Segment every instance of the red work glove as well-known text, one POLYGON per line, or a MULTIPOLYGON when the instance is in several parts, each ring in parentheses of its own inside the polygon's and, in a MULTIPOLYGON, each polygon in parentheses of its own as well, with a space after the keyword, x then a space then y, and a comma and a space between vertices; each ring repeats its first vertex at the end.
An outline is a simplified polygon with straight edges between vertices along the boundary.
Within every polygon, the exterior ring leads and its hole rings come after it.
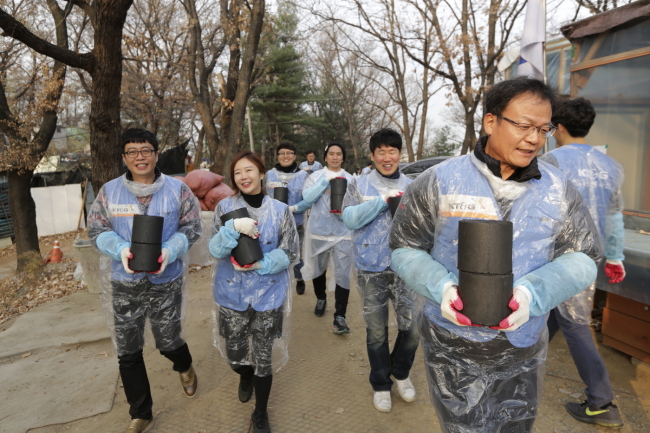
POLYGON ((518 286, 513 289, 513 295, 508 305, 512 312, 509 316, 501 321, 498 326, 492 327, 490 328, 500 330, 511 331, 515 330, 527 322, 530 317, 530 304, 532 299, 532 295, 526 287, 522 286, 518 286))
POLYGON ((605 266, 605 273, 608 278, 609 284, 614 284, 622 282, 625 278, 626 274, 622 261, 615 261, 607 259, 605 266))

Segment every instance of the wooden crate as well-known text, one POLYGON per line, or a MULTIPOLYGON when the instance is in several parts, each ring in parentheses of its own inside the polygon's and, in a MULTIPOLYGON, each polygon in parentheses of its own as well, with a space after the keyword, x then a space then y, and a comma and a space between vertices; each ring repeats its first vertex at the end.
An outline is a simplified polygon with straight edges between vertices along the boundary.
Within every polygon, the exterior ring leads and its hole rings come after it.
POLYGON ((608 345, 650 364, 650 306, 612 293, 608 293, 606 307, 603 311, 603 344, 608 345))

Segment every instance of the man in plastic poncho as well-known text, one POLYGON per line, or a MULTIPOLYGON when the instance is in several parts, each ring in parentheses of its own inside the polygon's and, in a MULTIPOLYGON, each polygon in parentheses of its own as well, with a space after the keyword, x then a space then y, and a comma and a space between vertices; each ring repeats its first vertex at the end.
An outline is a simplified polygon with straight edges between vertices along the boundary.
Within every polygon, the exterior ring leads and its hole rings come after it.
MULTIPOLYGON (((304 213, 310 206, 302 200, 302 189, 306 179, 309 175, 306 170, 301 170, 296 163, 296 148, 291 142, 281 142, 278 146, 276 152, 278 162, 273 169, 266 173, 266 186, 268 195, 274 198, 274 189, 277 187, 287 187, 289 191, 288 203, 289 209, 293 214, 300 241, 300 249, 302 249, 304 234, 304 213)), ((296 279, 296 293, 300 295, 304 294, 305 288, 305 284, 301 273, 301 269, 304 264, 302 260, 294 267, 294 275, 296 279)))
POLYGON ((357 284, 363 304, 363 313, 366 324, 368 357, 371 368, 369 379, 374 391, 373 402, 376 409, 382 412, 389 412, 392 406, 391 395, 392 381, 390 377, 394 376, 400 396, 407 402, 415 401, 415 389, 409 377, 419 341, 419 336, 413 314, 415 294, 391 268, 390 251, 388 243, 392 218, 387 200, 401 195, 411 180, 399 172, 399 163, 402 146, 402 139, 399 133, 391 129, 380 129, 370 139, 369 148, 377 169, 357 178, 349 184, 343 205, 343 220, 348 228, 353 230, 354 261, 357 272, 357 284), (388 331, 389 301, 392 301, 398 326, 398 333, 391 353, 389 350, 388 331))
MULTIPOLYGON (((558 149, 544 155, 541 159, 559 168, 579 191, 584 200, 597 227, 602 241, 605 245, 605 271, 611 284, 622 282, 625 275, 623 264, 624 235, 622 187, 624 174, 620 164, 597 149, 587 144, 585 138, 594 122, 596 114, 590 102, 582 97, 560 102, 553 114, 552 122, 558 129, 554 136, 558 149)), ((579 421, 610 427, 621 427, 623 423, 617 408, 612 402, 614 396, 606 367, 598 351, 589 326, 595 289, 595 281, 589 287, 551 311, 548 323, 550 340, 561 327, 581 378, 587 386, 585 393, 588 399, 582 403, 571 402, 566 404, 567 411, 579 421)))
POLYGON ((300 169, 306 171, 310 174, 317 171, 322 169, 323 165, 314 159, 316 156, 314 150, 308 150, 306 154, 307 160, 302 162, 299 166, 300 169))
POLYGON ((478 141, 474 153, 450 159, 427 170, 409 185, 394 219, 390 239, 393 267, 412 289, 424 297, 419 326, 431 398, 444 432, 531 432, 540 399, 548 340, 546 323, 549 311, 590 284, 596 277, 595 261, 602 252, 595 226, 580 195, 558 168, 537 160, 536 155, 555 128, 551 124, 552 109, 556 100, 556 94, 540 80, 523 76, 495 84, 486 94, 486 111, 482 122, 488 135, 478 141), (513 222, 513 295, 509 303, 512 313, 495 328, 472 326, 471 319, 462 314, 463 301, 458 294, 457 246, 459 221, 464 219, 507 220, 513 222))
POLYGON ((314 312, 317 317, 322 317, 325 313, 327 304, 326 283, 326 272, 331 260, 333 264, 333 277, 335 284, 335 310, 332 331, 336 334, 344 334, 350 332, 345 320, 349 296, 351 267, 352 263, 352 253, 351 232, 343 223, 341 210, 331 210, 331 195, 330 180, 337 178, 345 178, 349 184, 354 178, 342 168, 346 155, 345 147, 339 143, 333 142, 326 145, 324 155, 328 167, 310 175, 303 186, 303 200, 312 208, 305 233, 304 260, 305 265, 302 270, 304 280, 312 280, 317 301, 314 312))
POLYGON ((151 391, 143 357, 145 320, 149 318, 157 350, 173 363, 173 371, 178 371, 185 396, 193 397, 198 386, 188 346, 181 336, 184 268, 181 258, 201 235, 201 215, 198 201, 189 188, 180 181, 162 174, 156 166, 158 158, 158 143, 154 134, 142 129, 128 129, 122 136, 123 159, 128 172, 103 186, 91 208, 88 219, 88 236, 101 252, 112 260, 105 271, 110 274, 110 290, 106 299, 113 340, 118 356, 120 373, 132 420, 124 433, 139 433, 150 427, 153 422, 151 391), (154 273, 135 273, 129 267, 129 259, 133 258, 130 241, 134 215, 164 216, 162 252, 159 259, 161 269, 154 273))

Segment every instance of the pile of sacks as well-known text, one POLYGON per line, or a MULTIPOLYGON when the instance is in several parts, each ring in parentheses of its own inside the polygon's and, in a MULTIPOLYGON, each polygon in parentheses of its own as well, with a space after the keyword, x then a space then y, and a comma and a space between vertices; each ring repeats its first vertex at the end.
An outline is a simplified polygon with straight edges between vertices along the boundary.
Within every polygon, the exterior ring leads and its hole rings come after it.
POLYGON ((199 200, 202 211, 214 211, 218 203, 225 198, 234 195, 234 191, 229 186, 222 182, 224 177, 218 174, 205 170, 193 170, 184 177, 176 177, 185 183, 199 200))

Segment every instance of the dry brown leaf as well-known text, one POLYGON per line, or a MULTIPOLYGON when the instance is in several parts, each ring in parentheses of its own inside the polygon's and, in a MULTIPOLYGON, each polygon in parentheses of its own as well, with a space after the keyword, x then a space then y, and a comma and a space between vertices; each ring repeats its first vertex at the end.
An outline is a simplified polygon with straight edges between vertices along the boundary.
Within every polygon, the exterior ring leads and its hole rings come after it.
POLYGON ((21 354, 21 358, 25 358, 31 355, 32 353, 31 351, 29 352, 22 355, 21 354))

